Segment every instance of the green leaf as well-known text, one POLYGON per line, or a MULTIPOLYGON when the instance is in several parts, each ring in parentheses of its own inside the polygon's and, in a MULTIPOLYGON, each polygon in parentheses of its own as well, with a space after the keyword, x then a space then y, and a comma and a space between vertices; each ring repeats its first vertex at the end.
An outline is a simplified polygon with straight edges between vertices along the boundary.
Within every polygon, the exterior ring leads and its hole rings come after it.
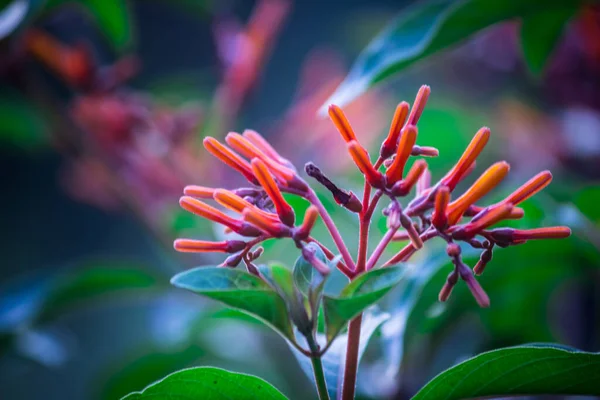
POLYGON ((399 266, 380 269, 371 270, 359 276, 351 282, 343 289, 338 297, 323 296, 323 304, 325 315, 327 338, 330 342, 343 329, 347 322, 360 313, 366 308, 376 303, 396 285, 400 282, 404 275, 404 268, 399 266))
POLYGON ((128 400, 168 398, 186 400, 184 399, 225 400, 235 399, 244 400, 259 399, 274 400, 287 399, 284 395, 271 385, 258 377, 244 374, 229 372, 223 369, 208 367, 199 367, 179 371, 169 375, 163 379, 149 386, 140 392, 130 394, 122 399, 128 400))
POLYGON ((80 0, 83 5, 89 10, 94 17, 97 23, 103 32, 117 49, 122 50, 130 44, 132 39, 132 34, 131 30, 132 18, 129 12, 128 4, 126 0, 80 0))
POLYGON ((135 289, 149 289, 157 286, 157 279, 153 276, 141 269, 134 269, 130 267, 114 268, 99 266, 91 266, 64 270, 54 275, 29 277, 2 289, 0 300, 0 332, 12 333, 18 331, 23 327, 32 325, 37 321, 50 319, 66 309, 85 300, 97 299, 107 295, 113 295, 135 289))
POLYGON ((285 302, 291 319, 302 334, 307 335, 312 331, 312 324, 307 313, 307 309, 304 304, 304 300, 301 294, 295 286, 292 272, 286 267, 276 264, 270 265, 262 265, 258 266, 259 273, 271 286, 275 291, 281 295, 285 302))
POLYGON ((543 394, 556 395, 600 395, 600 354, 568 350, 559 347, 532 345, 525 345, 495 350, 481 354, 459 364, 439 374, 417 393, 413 400, 430 399, 448 400, 478 397, 497 397, 511 395, 539 395, 543 394))
POLYGON ((101 378, 97 384, 97 389, 101 394, 101 398, 107 400, 118 399, 134 391, 140 390, 167 375, 173 371, 194 365, 200 357, 204 356, 206 352, 203 348, 195 344, 191 344, 183 349, 178 349, 175 351, 165 351, 164 347, 148 349, 146 354, 140 354, 137 352, 125 360, 113 365, 101 374, 101 378))
MULTIPOLYGON (((293 272, 294 281, 299 290, 305 295, 309 296, 309 291, 313 290, 321 291, 326 277, 324 277, 302 256, 300 256, 294 265, 293 272)), ((310 243, 305 246, 310 250, 313 250, 317 258, 325 264, 329 266, 329 261, 320 247, 314 243, 310 243)))
POLYGON ((219 301, 229 306, 248 313, 256 317, 271 327, 283 336, 293 341, 294 337, 293 330, 287 314, 286 305, 282 297, 265 282, 256 276, 240 270, 218 267, 199 267, 178 274, 170 280, 173 285, 219 301))
POLYGON ((47 9, 51 9, 72 4, 77 5, 81 7, 90 14, 97 24, 100 30, 104 33, 111 43, 116 49, 121 51, 126 49, 131 44, 133 35, 132 30, 133 19, 129 9, 129 5, 127 0, 47 0, 47 9))
POLYGON ((519 17, 526 18, 543 10, 550 10, 556 8, 565 8, 565 4, 581 4, 584 0, 560 0, 549 2, 545 0, 531 0, 527 1, 515 0, 494 1, 486 0, 431 0, 418 3, 406 10, 377 37, 367 47, 359 56, 346 78, 325 104, 323 110, 330 104, 334 103, 340 105, 346 104, 377 83, 396 74, 420 60, 460 42, 475 33, 495 23, 519 17))
POLYGON ((16 91, 12 91, 3 90, 0 94, 0 142, 17 146, 24 149, 31 149, 39 146, 46 141, 46 129, 41 115, 35 107, 23 95, 16 91))
POLYGON ((578 9, 577 2, 563 4, 562 7, 550 8, 542 8, 537 12, 523 18, 521 29, 521 43, 525 60, 530 70, 534 75, 539 76, 542 72, 564 30, 565 26, 578 9))
MULTIPOLYGON (((324 372, 329 394, 331 399, 336 399, 338 390, 342 376, 342 371, 340 367, 344 362, 348 338, 348 334, 342 334, 336 338, 322 358, 324 372)), ((361 328, 358 357, 359 364, 363 355, 372 336, 381 325, 389 319, 389 314, 378 311, 375 309, 368 309, 364 314, 361 328)), ((300 365, 305 374, 314 382, 311 360, 292 346, 290 346, 300 365)), ((317 338, 320 343, 324 343, 326 340, 325 335, 318 334, 317 338)), ((301 344, 306 347, 305 343, 301 344)))

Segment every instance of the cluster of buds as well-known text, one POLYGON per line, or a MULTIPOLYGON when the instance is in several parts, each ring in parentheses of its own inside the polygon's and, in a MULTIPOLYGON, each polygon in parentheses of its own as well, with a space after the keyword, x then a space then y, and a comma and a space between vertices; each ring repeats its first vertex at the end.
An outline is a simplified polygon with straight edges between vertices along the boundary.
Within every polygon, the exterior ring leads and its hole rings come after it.
MULTIPOLYGON (((186 252, 219 252, 232 253, 221 266, 236 267, 243 259, 250 273, 256 273, 256 269, 252 263, 262 252, 261 246, 253 250, 259 243, 272 238, 292 238, 300 249, 307 251, 305 244, 315 240, 309 236, 318 216, 319 212, 316 206, 309 206, 302 223, 297 224, 294 210, 284 197, 282 193, 291 193, 310 199, 314 194, 305 181, 300 177, 292 164, 284 158, 257 132, 248 129, 242 134, 232 132, 227 135, 224 144, 211 137, 206 137, 203 143, 208 152, 242 175, 253 186, 229 190, 191 185, 184 188, 184 195, 180 200, 180 204, 184 209, 225 227, 227 231, 248 238, 244 240, 237 239, 220 242, 212 242, 200 240, 180 239, 175 241, 175 249, 186 252), (212 200, 224 208, 218 209, 202 200, 212 200), (235 212, 236 217, 230 215, 235 212)), ((327 266, 317 265, 322 272, 326 272, 327 266)), ((328 251, 329 256, 333 258, 333 253, 328 251)))
MULTIPOLYGON (((377 159, 373 164, 366 149, 360 144, 354 131, 342 110, 333 104, 329 109, 329 115, 345 142, 350 156, 366 180, 362 201, 352 192, 340 188, 313 163, 306 164, 304 171, 328 190, 339 205, 358 215, 360 224, 358 255, 354 260, 335 225, 309 185, 300 176, 292 164, 284 158, 258 133, 249 130, 241 134, 229 133, 226 138, 227 146, 210 137, 204 140, 205 148, 223 162, 241 174, 253 186, 230 191, 196 186, 187 186, 179 203, 187 210, 224 226, 229 230, 249 239, 213 242, 185 239, 175 240, 175 249, 182 251, 232 253, 222 265, 234 267, 244 260, 249 272, 256 272, 252 262, 263 250, 253 251, 254 247, 264 240, 272 238, 290 238, 306 253, 306 243, 316 242, 331 260, 334 253, 310 235, 317 217, 322 218, 341 256, 336 266, 351 279, 363 272, 379 266, 384 267, 407 261, 430 238, 439 237, 447 242, 447 253, 455 265, 439 295, 441 301, 446 301, 459 278, 465 281, 480 306, 487 307, 490 300, 475 278, 491 260, 493 248, 522 244, 529 240, 563 238, 571 235, 568 227, 555 227, 524 230, 490 227, 503 220, 523 218, 524 212, 518 205, 538 192, 550 183, 552 176, 548 171, 541 172, 500 202, 486 207, 478 206, 477 202, 499 184, 509 171, 507 162, 498 162, 485 171, 468 190, 453 200, 452 195, 456 188, 474 169, 476 160, 489 140, 489 128, 479 130, 455 166, 438 183, 433 183, 426 161, 419 157, 405 173, 407 162, 411 156, 435 157, 439 154, 436 148, 417 145, 417 125, 430 93, 429 86, 421 86, 412 107, 404 101, 398 105, 388 134, 381 147, 377 159), (367 259, 368 226, 381 197, 391 201, 382 211, 387 218, 388 231, 367 259), (288 193, 302 197, 311 203, 301 224, 296 225, 294 212, 281 193, 288 193), (480 261, 471 269, 461 260, 461 249, 457 242, 463 242, 482 251, 480 261), (386 262, 377 263, 387 247, 393 240, 409 240, 408 244, 386 262), (226 209, 238 213, 236 218, 198 199, 212 199, 226 209), (399 200, 414 191, 414 198, 403 206, 399 200)), ((327 267, 306 255, 320 273, 327 273, 327 267)))
POLYGON ((124 197, 135 204, 129 204, 136 208, 143 203, 150 203, 151 213, 155 213, 157 205, 166 204, 165 197, 178 195, 182 181, 194 175, 201 165, 196 161, 184 165, 179 159, 195 160, 191 153, 186 158, 182 153, 200 121, 200 110, 195 107, 175 109, 157 104, 143 93, 129 90, 123 85, 138 72, 138 63, 134 56, 126 56, 111 65, 103 66, 97 62, 90 47, 85 42, 69 47, 41 30, 31 29, 24 36, 25 47, 30 54, 53 72, 74 91, 75 95, 69 107, 69 112, 75 133, 83 132, 84 136, 62 133, 58 144, 72 156, 69 167, 63 175, 63 181, 68 192, 78 199, 105 208, 121 207, 124 197))

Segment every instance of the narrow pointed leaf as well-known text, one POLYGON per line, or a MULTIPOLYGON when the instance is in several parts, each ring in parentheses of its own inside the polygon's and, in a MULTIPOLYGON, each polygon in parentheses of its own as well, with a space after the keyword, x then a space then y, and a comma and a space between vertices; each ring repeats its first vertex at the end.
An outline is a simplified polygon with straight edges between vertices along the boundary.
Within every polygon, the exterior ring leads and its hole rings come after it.
POLYGON ((524 58, 531 72, 535 75, 541 74, 564 30, 565 26, 577 10, 579 5, 575 2, 561 7, 542 9, 535 13, 524 18, 521 27, 521 42, 524 58))
POLYGON ((274 387, 265 381, 255 376, 230 372, 222 369, 209 367, 199 367, 182 370, 169 375, 163 379, 147 387, 143 391, 130 394, 122 399, 125 400, 166 399, 194 400, 198 399, 211 400, 228 400, 232 399, 247 400, 255 399, 276 400, 286 400, 285 396, 274 387))
MULTIPOLYGON (((343 105, 350 102, 375 84, 396 74, 417 62, 439 51, 457 44, 487 27, 499 22, 516 18, 526 18, 543 10, 562 8, 567 4, 582 4, 584 0, 560 0, 548 2, 547 0, 531 0, 527 1, 515 0, 494 1, 484 0, 430 0, 418 2, 413 6, 406 10, 381 33, 369 45, 358 57, 346 78, 324 105, 321 111, 323 114, 329 104, 343 105)), ((545 26, 539 26, 540 31, 545 26)))
POLYGON ((583 352, 556 346, 526 345, 496 350, 478 355, 439 374, 417 393, 413 400, 437 399, 442 400, 455 400, 467 398, 538 395, 600 395, 600 354, 583 352))
POLYGON ((404 269, 401 267, 388 267, 390 268, 375 269, 361 275, 351 282, 343 289, 338 297, 323 296, 323 304, 325 316, 327 337, 329 342, 343 329, 347 322, 360 313, 368 307, 376 303, 396 285, 400 282, 404 275, 404 269))
POLYGON ((294 339, 292 327, 288 317, 286 305, 282 297, 265 282, 258 277, 240 270, 218 267, 199 267, 181 273, 173 277, 171 281, 173 285, 219 301, 230 307, 246 312, 262 321, 290 340, 294 339))

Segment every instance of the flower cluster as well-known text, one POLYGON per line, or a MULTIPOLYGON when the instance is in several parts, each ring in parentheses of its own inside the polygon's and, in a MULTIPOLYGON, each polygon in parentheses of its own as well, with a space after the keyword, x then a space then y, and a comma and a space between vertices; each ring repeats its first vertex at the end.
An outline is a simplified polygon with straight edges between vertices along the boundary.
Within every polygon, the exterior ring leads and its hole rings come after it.
POLYGON ((228 190, 194 186, 187 186, 179 203, 187 210, 224 226, 230 231, 247 238, 217 242, 183 239, 175 240, 175 249, 188 252, 219 252, 232 253, 222 265, 233 267, 244 261, 249 272, 257 273, 253 262, 262 252, 262 248, 253 249, 262 241, 272 238, 291 238, 318 271, 327 274, 329 268, 309 253, 306 243, 316 242, 331 260, 335 254, 311 236, 311 230, 320 215, 342 257, 336 266, 351 279, 363 272, 376 267, 384 251, 392 240, 410 240, 403 249, 380 266, 385 267, 406 261, 431 238, 438 237, 447 242, 447 253, 455 265, 439 295, 441 301, 446 301, 459 278, 465 282, 480 306, 487 307, 490 300, 475 278, 491 260, 493 248, 522 244, 529 240, 563 238, 571 235, 568 227, 555 227, 524 230, 490 227, 504 220, 523 218, 524 212, 518 205, 547 186, 553 177, 548 171, 541 172, 500 202, 484 207, 475 204, 499 184, 509 171, 509 164, 502 161, 492 165, 463 193, 453 199, 456 188, 474 169, 476 160, 489 140, 489 128, 480 129, 454 167, 436 183, 432 183, 426 160, 418 158, 406 172, 408 158, 417 156, 436 157, 439 151, 432 147, 417 145, 418 123, 430 93, 429 86, 421 86, 412 107, 404 101, 398 105, 388 134, 381 146, 376 161, 372 162, 368 152, 360 143, 344 112, 335 105, 330 106, 329 115, 345 142, 350 156, 366 180, 362 201, 352 192, 340 188, 313 163, 306 164, 305 172, 328 190, 339 205, 357 214, 360 222, 358 255, 353 259, 334 223, 308 183, 302 179, 292 164, 278 153, 264 138, 254 131, 248 130, 240 134, 232 132, 227 135, 224 144, 211 137, 204 139, 204 146, 211 154, 238 172, 250 183, 250 187, 228 190), (368 259, 366 245, 372 216, 381 198, 387 198, 391 201, 382 211, 387 219, 388 230, 368 259), (293 209, 281 193, 290 193, 304 198, 311 203, 302 222, 297 225, 293 209), (461 260, 461 249, 457 242, 463 242, 482 251, 479 262, 471 269, 461 260), (237 214, 236 218, 206 203, 205 199, 211 199, 226 209, 237 214), (414 189, 415 195, 405 206, 398 200, 409 195, 414 189))

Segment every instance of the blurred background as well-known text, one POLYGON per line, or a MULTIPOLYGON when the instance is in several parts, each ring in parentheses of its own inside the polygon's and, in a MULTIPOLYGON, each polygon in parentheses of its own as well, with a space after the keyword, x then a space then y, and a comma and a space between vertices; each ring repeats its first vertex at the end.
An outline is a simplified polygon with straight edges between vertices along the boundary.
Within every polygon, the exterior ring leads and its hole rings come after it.
MULTIPOLYGON (((409 1, 167 0, 0 1, 0 173, 2 177, 0 263, 0 397, 4 399, 117 399, 185 366, 213 365, 263 377, 292 399, 312 398, 316 395, 283 340, 263 326, 240 314, 168 286, 170 276, 191 266, 220 263, 220 257, 175 254, 171 244, 175 237, 215 238, 222 234, 208 223, 179 210, 177 201, 185 184, 235 188, 244 183, 203 151, 201 141, 206 134, 221 138, 230 130, 256 129, 299 167, 310 159, 347 188, 359 191, 359 178, 332 123, 316 113, 345 76, 359 53, 409 1)), ((481 280, 491 299, 491 309, 480 310, 464 287, 458 287, 448 304, 437 304, 437 293, 450 269, 435 257, 439 249, 433 242, 414 263, 441 263, 424 283, 405 318, 382 327, 360 368, 359 391, 364 398, 407 398, 434 375, 464 358, 492 348, 534 342, 555 342, 589 351, 600 351, 600 207, 600 8, 588 6, 578 11, 566 26, 541 76, 534 76, 525 65, 518 38, 519 21, 497 23, 447 51, 430 56, 351 102, 344 110, 363 144, 376 152, 398 101, 412 102, 420 84, 429 84, 433 91, 419 124, 419 144, 440 148, 440 158, 428 160, 435 180, 454 164, 477 129, 489 125, 493 138, 477 168, 481 170, 500 158, 511 162, 511 176, 494 197, 500 198, 544 168, 553 170, 554 184, 523 205, 527 215, 514 226, 570 225, 575 235, 564 241, 534 243, 497 251, 481 280)), ((324 197, 343 233, 356 230, 355 218, 324 197)), ((286 243, 268 246, 265 258, 293 264, 286 243)), ((386 297, 386 309, 394 316, 398 308, 399 292, 386 297)), ((376 219, 374 241, 385 229, 385 218, 376 219)), ((300 215, 306 206, 295 204, 300 215)))

